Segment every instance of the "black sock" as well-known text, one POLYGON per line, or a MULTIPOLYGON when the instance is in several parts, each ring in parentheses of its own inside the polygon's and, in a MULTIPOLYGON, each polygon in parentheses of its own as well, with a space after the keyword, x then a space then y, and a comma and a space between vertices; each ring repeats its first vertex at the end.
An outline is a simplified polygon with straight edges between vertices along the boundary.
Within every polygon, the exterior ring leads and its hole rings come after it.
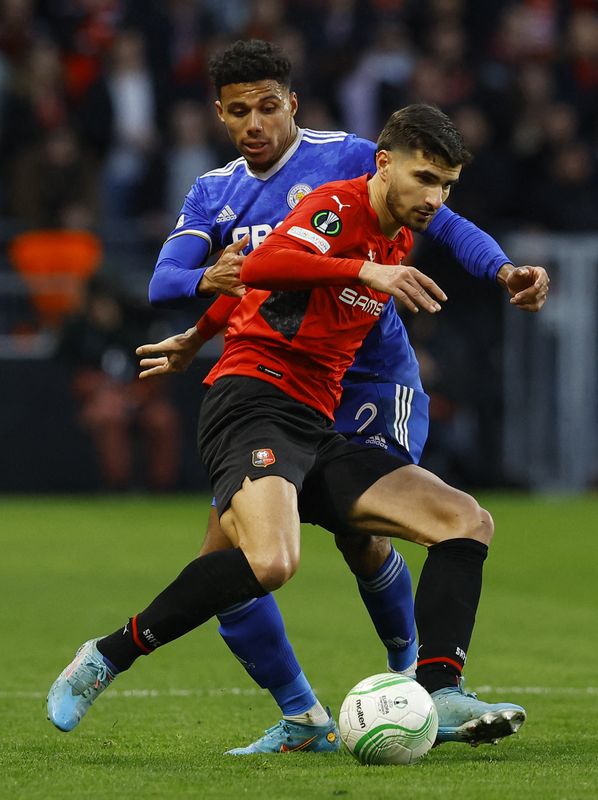
POLYGON ((429 548, 427 559, 421 574, 415 598, 415 615, 420 645, 418 653, 417 680, 430 692, 448 686, 457 685, 464 664, 472 633, 481 590, 483 564, 488 552, 488 546, 474 539, 459 538, 444 541, 429 548))
POLYGON ((128 669, 137 657, 151 653, 158 647, 176 639, 200 625, 217 613, 236 603, 265 594, 241 549, 230 549, 209 554, 193 560, 166 589, 158 595, 146 609, 130 619, 124 627, 97 642, 98 650, 120 671, 128 669))

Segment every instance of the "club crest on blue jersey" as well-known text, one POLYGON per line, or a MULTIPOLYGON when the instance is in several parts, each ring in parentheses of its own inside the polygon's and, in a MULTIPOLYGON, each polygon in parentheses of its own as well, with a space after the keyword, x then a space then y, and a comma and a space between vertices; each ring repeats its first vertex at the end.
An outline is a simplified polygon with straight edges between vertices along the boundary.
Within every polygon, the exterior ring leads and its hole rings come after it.
POLYGON ((342 229, 342 222, 337 214, 329 210, 319 210, 312 216, 311 221, 312 226, 321 233, 328 236, 334 237, 339 235, 342 229))
POLYGON ((290 208, 294 209, 300 200, 301 200, 312 191, 312 187, 306 183, 299 183, 294 185, 293 185, 287 194, 287 203, 290 208))

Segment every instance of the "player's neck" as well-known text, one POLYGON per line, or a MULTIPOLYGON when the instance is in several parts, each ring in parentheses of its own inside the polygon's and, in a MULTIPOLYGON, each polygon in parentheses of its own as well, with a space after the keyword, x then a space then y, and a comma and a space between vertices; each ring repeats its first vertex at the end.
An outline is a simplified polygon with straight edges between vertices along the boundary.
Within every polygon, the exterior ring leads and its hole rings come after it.
POLYGON ((292 121, 292 126, 289 137, 284 147, 278 157, 275 162, 276 164, 295 143, 299 134, 299 130, 298 127, 294 121, 292 121))
POLYGON ((288 137, 274 159, 266 165, 252 165, 249 161, 247 162, 249 167, 252 172, 259 174, 265 173, 272 169, 283 157, 288 150, 295 144, 299 135, 299 129, 294 120, 291 120, 291 127, 288 137))
POLYGON ((386 201, 386 187, 376 172, 367 184, 368 192, 370 203, 378 218, 381 230, 384 236, 390 240, 394 240, 402 227, 390 213, 386 201))

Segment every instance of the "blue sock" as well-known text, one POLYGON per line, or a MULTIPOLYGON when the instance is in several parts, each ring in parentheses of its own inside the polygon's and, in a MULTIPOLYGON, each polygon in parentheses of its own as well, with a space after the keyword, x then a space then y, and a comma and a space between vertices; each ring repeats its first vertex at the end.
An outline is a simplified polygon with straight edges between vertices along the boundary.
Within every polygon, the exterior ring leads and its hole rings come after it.
POLYGON ((410 573, 403 558, 395 549, 391 547, 391 553, 383 565, 369 578, 357 578, 360 594, 373 622, 377 632, 388 652, 388 664, 392 670, 403 671, 415 661, 417 654, 417 647, 413 597, 410 573))
POLYGON ((282 617, 272 593, 234 606, 217 615, 220 622, 219 632, 230 649, 245 668, 250 676, 260 687, 268 689, 285 715, 298 715, 313 707, 317 699, 298 662, 286 634, 282 617))

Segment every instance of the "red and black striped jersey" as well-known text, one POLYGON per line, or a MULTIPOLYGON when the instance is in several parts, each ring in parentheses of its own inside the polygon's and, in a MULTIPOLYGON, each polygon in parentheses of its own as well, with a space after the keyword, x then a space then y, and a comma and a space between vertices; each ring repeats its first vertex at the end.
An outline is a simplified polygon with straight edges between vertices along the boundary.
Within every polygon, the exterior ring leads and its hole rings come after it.
POLYGON ((364 261, 386 264, 399 264, 413 245, 412 232, 403 227, 392 241, 385 237, 369 200, 366 175, 355 179, 325 184, 309 194, 244 262, 240 279, 250 288, 230 316, 223 355, 206 378, 208 385, 224 375, 235 374, 254 377, 273 383, 290 396, 332 418, 341 393, 340 381, 366 335, 377 321, 389 296, 369 288, 357 281, 364 261))

